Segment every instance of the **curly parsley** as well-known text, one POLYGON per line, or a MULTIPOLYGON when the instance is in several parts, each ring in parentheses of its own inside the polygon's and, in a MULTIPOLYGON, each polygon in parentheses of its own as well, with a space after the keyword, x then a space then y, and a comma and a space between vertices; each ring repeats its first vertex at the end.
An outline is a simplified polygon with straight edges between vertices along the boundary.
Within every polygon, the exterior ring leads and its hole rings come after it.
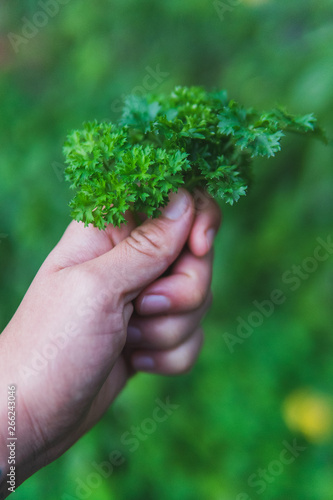
POLYGON ((232 205, 245 195, 248 187, 252 158, 261 156, 270 158, 281 149, 280 142, 285 132, 308 133, 326 142, 326 137, 313 115, 293 116, 281 108, 262 113, 246 108, 227 98, 227 92, 208 92, 199 87, 177 87, 169 96, 150 95, 144 98, 133 96, 127 98, 119 123, 100 123, 96 121, 83 124, 83 130, 74 130, 68 137, 64 147, 67 166, 65 173, 66 178, 77 192, 70 204, 73 219, 104 229, 108 223, 117 226, 126 221, 124 217, 125 211, 144 212, 150 217, 157 217, 160 213, 159 208, 167 204, 169 191, 177 191, 181 185, 190 191, 198 187, 206 189, 210 195, 232 205))

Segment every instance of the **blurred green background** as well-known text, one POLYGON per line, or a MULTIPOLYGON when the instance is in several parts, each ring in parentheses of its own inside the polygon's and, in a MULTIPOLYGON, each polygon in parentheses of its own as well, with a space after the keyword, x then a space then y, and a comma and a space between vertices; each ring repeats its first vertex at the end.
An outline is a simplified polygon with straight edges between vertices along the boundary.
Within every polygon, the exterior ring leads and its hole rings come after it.
MULTIPOLYGON (((283 151, 272 160, 256 162, 256 181, 248 196, 233 207, 223 207, 224 224, 215 244, 216 256, 213 284, 214 304, 205 321, 206 343, 199 361, 191 373, 175 378, 141 375, 135 378, 97 426, 60 459, 30 479, 15 492, 17 500, 91 498, 99 500, 151 499, 272 500, 333 500, 332 396, 333 392, 333 256, 318 264, 313 272, 307 272, 319 236, 325 240, 333 233, 333 182, 332 149, 307 138, 284 138, 283 151), (226 333, 236 336, 240 316, 246 323, 258 309, 253 302, 268 300, 274 288, 282 290, 286 300, 254 328, 248 338, 228 349, 226 333), (150 425, 157 398, 167 399, 179 406, 164 422, 150 425), (97 476, 96 464, 107 461, 114 450, 119 450, 126 460, 105 477, 97 476), (296 265, 302 266, 303 277, 295 291, 282 276, 296 265), (289 465, 281 462, 281 452, 295 440, 303 448, 289 465), (123 433, 133 433, 132 426, 140 426, 141 436, 130 446, 123 433)), ((0 7, 0 97, 1 101, 0 194, 0 331, 9 321, 44 258, 57 242, 70 219, 67 204, 71 194, 63 178, 62 144, 68 131, 91 119, 117 119, 125 93, 150 91, 169 91, 176 85, 203 85, 210 89, 227 88, 229 96, 247 105, 267 109, 280 102, 296 113, 314 112, 331 137, 333 133, 333 2, 329 0, 228 0, 218 1, 192 0, 101 0, 97 2, 69 1, 2 0, 0 7)))

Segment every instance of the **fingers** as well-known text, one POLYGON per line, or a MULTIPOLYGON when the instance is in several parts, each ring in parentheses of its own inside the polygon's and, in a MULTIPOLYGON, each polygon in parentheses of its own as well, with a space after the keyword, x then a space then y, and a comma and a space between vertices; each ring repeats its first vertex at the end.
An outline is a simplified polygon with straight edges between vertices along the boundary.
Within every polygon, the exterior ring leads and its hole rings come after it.
POLYGON ((110 251, 88 263, 90 268, 95 272, 99 271, 108 276, 113 287, 118 290, 125 303, 131 301, 146 286, 164 273, 180 253, 188 237, 193 221, 193 199, 186 190, 179 189, 177 194, 171 193, 170 202, 162 211, 162 215, 157 219, 146 220, 141 226, 135 228, 128 237, 117 245, 110 251))
POLYGON ((201 327, 197 327, 193 334, 184 342, 180 345, 172 349, 166 350, 139 350, 135 351, 131 358, 131 364, 135 370, 166 375, 175 375, 189 371, 197 358, 203 343, 203 332, 201 327))
POLYGON ((189 250, 195 255, 199 257, 208 253, 212 246, 214 238, 220 226, 222 218, 221 211, 217 203, 205 192, 196 190, 193 195, 195 206, 195 217, 188 242, 189 250))
POLYGON ((139 371, 143 371, 168 375, 174 375, 186 372, 190 369, 196 360, 201 348, 203 341, 203 331, 199 325, 211 304, 212 296, 210 292, 205 300, 197 310, 187 313, 177 315, 144 317, 135 314, 131 319, 128 329, 128 333, 126 345, 127 356, 134 370, 139 371))
POLYGON ((148 315, 168 313, 176 313, 188 311, 192 311, 200 307, 207 297, 210 287, 212 275, 212 265, 213 253, 212 251, 200 258, 196 257, 185 249, 170 270, 170 276, 160 278, 144 289, 135 301, 135 309, 137 313, 144 316, 148 315))
POLYGON ((191 336, 204 317, 210 306, 212 301, 212 295, 210 292, 203 304, 195 311, 186 313, 161 316, 156 316, 144 317, 134 314, 131 319, 127 331, 127 338, 126 342, 131 348, 136 349, 163 350, 172 349, 183 343, 187 338, 191 336))

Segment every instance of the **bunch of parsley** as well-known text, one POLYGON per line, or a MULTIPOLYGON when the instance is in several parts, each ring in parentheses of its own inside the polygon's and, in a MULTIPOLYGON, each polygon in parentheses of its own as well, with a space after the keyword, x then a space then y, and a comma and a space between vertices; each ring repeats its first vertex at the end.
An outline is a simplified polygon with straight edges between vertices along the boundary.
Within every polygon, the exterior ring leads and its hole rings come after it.
POLYGON ((127 210, 146 213, 150 217, 159 216, 159 208, 167 204, 169 191, 176 191, 181 186, 192 192, 196 188, 206 189, 211 196, 231 204, 247 193, 252 159, 258 156, 271 157, 281 149, 280 142, 286 131, 313 134, 326 142, 325 134, 318 126, 313 115, 293 116, 281 108, 263 113, 250 109, 246 109, 228 98, 226 92, 208 92, 199 87, 178 87, 169 95, 140 97, 128 96, 119 123, 85 123, 82 130, 75 130, 68 137, 64 147, 67 166, 65 173, 66 178, 77 192, 70 204, 73 219, 104 229, 108 223, 118 226, 125 221, 124 214, 127 210))

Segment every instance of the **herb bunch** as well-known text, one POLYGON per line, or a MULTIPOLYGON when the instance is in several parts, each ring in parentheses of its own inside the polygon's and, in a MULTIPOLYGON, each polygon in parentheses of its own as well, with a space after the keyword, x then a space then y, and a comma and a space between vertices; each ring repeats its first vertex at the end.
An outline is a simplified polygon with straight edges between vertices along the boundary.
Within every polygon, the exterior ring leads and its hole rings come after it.
POLYGON ((308 133, 326 141, 325 133, 319 128, 314 115, 293 116, 280 107, 269 112, 260 113, 252 109, 246 109, 228 98, 226 92, 208 92, 199 87, 177 87, 170 95, 149 95, 144 98, 130 95, 126 100, 122 115, 118 123, 92 122, 85 123, 82 130, 76 130, 69 134, 64 149, 67 166, 65 176, 76 193, 70 204, 73 219, 104 229, 108 223, 117 226, 126 221, 124 215, 127 210, 144 213, 151 217, 157 217, 160 213, 159 208, 167 205, 169 192, 176 191, 182 186, 191 192, 196 188, 205 189, 214 198, 223 200, 231 205, 246 194, 250 178, 250 168, 254 157, 273 157, 281 148, 280 142, 285 132, 308 133))

